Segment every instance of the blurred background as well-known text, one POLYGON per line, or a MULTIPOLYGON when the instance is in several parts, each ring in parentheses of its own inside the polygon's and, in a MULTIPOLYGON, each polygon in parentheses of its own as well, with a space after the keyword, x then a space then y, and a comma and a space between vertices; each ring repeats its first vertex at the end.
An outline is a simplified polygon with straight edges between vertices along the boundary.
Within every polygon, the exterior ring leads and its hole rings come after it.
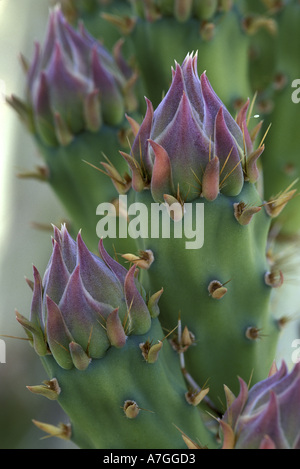
MULTIPOLYGON (((21 97, 25 88, 24 77, 19 60, 20 52, 29 59, 33 57, 34 41, 43 41, 45 32, 50 0, 0 0, 0 195, 0 334, 25 338, 23 330, 16 321, 14 312, 16 308, 24 317, 29 315, 31 299, 31 292, 23 277, 32 278, 32 263, 43 273, 51 252, 51 231, 46 229, 38 229, 36 225, 47 226, 51 223, 58 224, 65 216, 63 209, 51 190, 46 184, 32 180, 25 180, 17 177, 18 173, 31 170, 40 163, 38 154, 31 138, 24 128, 17 115, 5 102, 4 95, 16 94, 21 97)), ((21 449, 74 448, 73 444, 52 438, 41 439, 43 435, 32 423, 33 419, 55 424, 68 421, 57 403, 32 395, 25 386, 41 384, 47 377, 33 350, 26 341, 12 338, 0 337, 5 342, 6 352, 6 363, 0 363, 0 449, 21 449)), ((293 281, 284 285, 279 296, 274 295, 274 305, 285 314, 299 316, 299 312, 294 309, 294 299, 299 291, 299 276, 294 270, 293 281), (291 302, 290 311, 285 303, 288 297, 291 302)), ((284 358, 291 366, 292 342, 300 337, 297 321, 290 324, 285 330, 279 345, 278 356, 284 358)))

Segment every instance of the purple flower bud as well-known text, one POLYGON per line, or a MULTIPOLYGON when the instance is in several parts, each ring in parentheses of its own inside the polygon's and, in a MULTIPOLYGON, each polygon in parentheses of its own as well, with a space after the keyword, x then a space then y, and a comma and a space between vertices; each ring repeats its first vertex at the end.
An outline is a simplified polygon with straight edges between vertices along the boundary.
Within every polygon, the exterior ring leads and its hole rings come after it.
POLYGON ((86 129, 92 131, 98 131, 103 122, 112 126, 120 124, 124 120, 125 109, 129 101, 126 97, 131 91, 129 82, 133 85, 133 74, 118 51, 118 61, 94 38, 86 31, 81 23, 77 31, 67 22, 62 13, 60 7, 56 6, 50 13, 47 31, 44 46, 36 44, 34 57, 27 73, 27 101, 32 110, 36 130, 45 143, 52 145, 69 143, 74 135, 86 129))
POLYGON ((128 271, 108 255, 101 240, 99 244, 100 258, 89 251, 79 232, 76 243, 70 236, 64 225, 60 230, 54 226, 53 250, 42 281, 36 267, 34 272, 33 296, 30 319, 26 320, 22 315, 16 317, 26 331, 39 355, 51 354, 62 368, 69 369, 74 366, 83 370, 92 360, 102 358, 109 347, 114 346, 119 348, 124 346, 128 335, 143 335, 151 328, 151 315, 144 299, 145 294, 136 277, 136 265, 128 271))
POLYGON ((245 382, 240 379, 240 392, 237 399, 226 389, 227 401, 230 403, 225 414, 220 422, 223 434, 223 449, 300 449, 300 408, 299 404, 300 388, 300 363, 296 364, 290 373, 284 361, 279 369, 266 379, 255 384, 249 391, 245 382))
POLYGON ((163 202, 165 193, 175 196, 179 194, 182 200, 189 201, 201 196, 211 200, 217 197, 220 192, 230 196, 237 196, 242 189, 245 177, 253 183, 258 175, 253 147, 246 121, 249 102, 243 107, 236 122, 212 88, 204 72, 199 79, 197 71, 197 55, 187 55, 181 67, 176 63, 171 85, 166 95, 154 112, 150 101, 146 99, 147 105, 147 112, 132 145, 131 155, 123 155, 131 168, 133 179, 133 188, 137 191, 150 188, 155 202, 163 202), (248 176, 246 162, 249 157, 249 174, 248 176), (209 180, 213 184, 211 188, 209 180))

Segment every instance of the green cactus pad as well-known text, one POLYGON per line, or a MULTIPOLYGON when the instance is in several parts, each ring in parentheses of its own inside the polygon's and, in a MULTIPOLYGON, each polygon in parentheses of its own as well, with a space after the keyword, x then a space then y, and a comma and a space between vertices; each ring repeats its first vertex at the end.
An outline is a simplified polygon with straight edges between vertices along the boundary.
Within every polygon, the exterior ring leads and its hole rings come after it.
MULTIPOLYGON (((243 190, 237 197, 227 197, 220 194, 214 202, 208 202, 202 197, 193 201, 193 208, 196 203, 204 203, 204 245, 199 249, 185 249, 185 237, 176 239, 172 235, 172 226, 170 239, 157 238, 141 239, 140 249, 151 249, 155 260, 151 266, 144 274, 143 283, 149 281, 150 292, 163 287, 164 293, 160 301, 160 319, 163 327, 171 330, 176 326, 179 314, 182 322, 195 335, 195 342, 185 353, 187 370, 201 387, 208 379, 210 390, 209 397, 220 407, 219 397, 223 396, 223 384, 229 385, 233 392, 237 391, 237 374, 248 382, 251 377, 253 383, 265 377, 273 361, 278 337, 278 330, 269 308, 269 301, 272 288, 265 281, 265 276, 270 268, 266 259, 266 248, 270 220, 264 209, 259 210, 261 200, 253 184, 245 183, 243 190), (234 204, 241 203, 259 208, 248 224, 241 225, 234 216, 234 204)), ((135 195, 138 201, 148 205, 153 202, 148 191, 135 195)))
MULTIPOLYGON (((89 248, 95 252, 98 246, 99 238, 96 232, 96 228, 99 218, 96 213, 97 206, 104 202, 111 202, 118 198, 118 193, 108 175, 103 174, 104 168, 100 162, 106 162, 104 155, 108 157, 110 162, 117 168, 122 177, 127 170, 126 164, 119 153, 120 146, 119 133, 118 129, 103 126, 98 133, 85 132, 75 137, 69 145, 50 148, 38 141, 38 148, 48 168, 49 176, 48 182, 64 206, 71 221, 72 234, 83 230, 85 241, 89 248)), ((131 249, 130 238, 122 240, 114 240, 111 245, 107 244, 109 252, 113 254, 113 245, 117 252, 123 253, 131 249)))
POLYGON ((49 377, 56 378, 61 391, 57 401, 70 418, 72 439, 81 449, 182 449, 186 448, 181 432, 211 448, 216 446, 211 434, 204 426, 199 409, 187 403, 185 397, 186 387, 181 373, 177 356, 165 339, 157 360, 153 363, 148 363, 142 355, 140 344, 147 341, 163 340, 164 336, 159 321, 155 319, 149 332, 143 336, 130 336, 125 346, 121 350, 111 347, 103 359, 93 360, 86 371, 72 370, 62 370, 51 357, 44 357, 42 360, 49 377))

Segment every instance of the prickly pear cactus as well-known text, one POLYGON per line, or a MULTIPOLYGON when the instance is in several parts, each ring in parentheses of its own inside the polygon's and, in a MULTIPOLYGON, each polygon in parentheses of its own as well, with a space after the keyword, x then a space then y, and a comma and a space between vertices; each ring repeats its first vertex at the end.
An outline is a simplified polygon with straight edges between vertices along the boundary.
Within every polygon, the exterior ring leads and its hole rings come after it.
MULTIPOLYGON (((106 18, 110 18, 117 16, 124 19, 124 24, 126 24, 126 20, 130 25, 130 19, 131 9, 129 1, 125 0, 62 0, 60 3, 64 15, 71 24, 76 27, 79 22, 84 22, 85 26, 92 35, 102 42, 104 42, 108 48, 112 48, 122 35, 122 31, 112 25, 106 18)), ((53 1, 54 5, 57 2, 53 1)))
POLYGON ((288 317, 274 314, 271 294, 285 282, 280 259, 271 250, 275 222, 283 235, 299 233, 295 180, 298 176, 298 108, 300 81, 298 58, 300 6, 299 0, 123 0, 63 0, 51 9, 44 45, 36 44, 32 63, 22 58, 26 76, 26 99, 13 96, 7 99, 30 130, 45 163, 34 172, 22 175, 48 181, 69 212, 71 229, 54 227, 52 254, 43 276, 33 267, 33 281, 27 281, 33 292, 30 316, 16 312, 16 318, 43 365, 48 378, 42 384, 27 386, 32 393, 58 402, 69 418, 69 424, 33 422, 48 435, 71 440, 83 449, 196 449, 200 448, 249 449, 299 448, 299 365, 289 372, 284 363, 278 371, 274 364, 279 336, 288 317), (255 113, 260 113, 265 120, 255 125, 255 113), (97 209, 102 202, 106 208, 108 215, 97 209))
POLYGON ((168 90, 170 82, 170 69, 175 59, 181 63, 188 52, 198 51, 199 57, 199 70, 205 70, 213 79, 213 85, 222 99, 233 109, 236 102, 246 99, 250 93, 247 58, 248 36, 243 29, 238 8, 230 2, 205 1, 171 2, 166 1, 158 2, 154 0, 149 2, 141 2, 132 0, 135 11, 135 22, 130 31, 127 40, 132 43, 132 47, 141 78, 145 87, 145 94, 152 102, 155 107, 160 103, 163 94, 168 90), (228 44, 228 49, 224 51, 224 43, 228 44))
POLYGON ((129 180, 125 173, 126 167, 119 153, 120 146, 126 149, 128 145, 126 134, 129 126, 125 122, 125 112, 133 111, 136 106, 136 99, 132 90, 136 77, 122 57, 120 47, 116 52, 116 59, 111 55, 109 51, 91 36, 82 25, 78 31, 69 25, 62 14, 60 7, 56 6, 50 13, 46 37, 43 47, 36 43, 34 59, 30 65, 23 59, 27 80, 27 94, 25 103, 14 95, 7 101, 15 108, 33 135, 40 153, 45 163, 44 167, 38 167, 36 173, 23 174, 22 177, 35 177, 48 182, 64 205, 69 215, 75 232, 81 228, 85 230, 88 245, 95 250, 97 246, 96 226, 97 222, 96 207, 103 201, 111 202, 118 195, 115 185, 126 193, 129 180), (113 185, 109 176, 113 176, 113 185))
MULTIPOLYGON (((265 198, 276 197, 283 189, 291 186, 299 192, 299 155, 300 141, 297 129, 300 116, 299 94, 300 82, 300 68, 299 59, 300 37, 299 29, 300 13, 300 1, 292 0, 281 7, 274 17, 277 27, 275 35, 272 39, 275 58, 272 79, 268 86, 262 89, 260 95, 260 103, 262 111, 266 108, 264 119, 264 132, 271 124, 269 142, 262 160, 264 172, 264 184, 265 198)), ((295 197, 289 204, 287 208, 279 217, 277 221, 280 226, 280 233, 282 237, 294 237, 299 235, 300 226, 299 209, 299 197, 295 197)), ((264 59, 266 54, 262 54, 264 59)))
POLYGON ((130 155, 123 155, 131 167, 133 188, 136 192, 136 202, 144 204, 150 216, 143 226, 148 226, 149 237, 141 235, 139 247, 142 252, 151 250, 154 260, 145 272, 151 291, 163 287, 161 322, 164 327, 173 330, 179 315, 194 339, 185 354, 187 369, 200 386, 209 379, 211 398, 218 407, 224 382, 235 392, 237 374, 247 382, 251 376, 254 383, 264 378, 273 361, 280 328, 268 307, 272 288, 282 285, 283 277, 276 264, 270 265, 266 256, 268 235, 271 219, 282 207, 282 199, 271 204, 262 201, 255 187, 259 174, 256 161, 265 148, 262 142, 254 149, 252 138, 257 129, 250 133, 246 120, 249 101, 243 107, 235 121, 214 92, 205 73, 199 78, 197 74, 196 56, 188 55, 180 67, 177 63, 170 89, 155 112, 149 100, 147 114, 138 132, 130 155), (171 220, 170 238, 164 239, 163 225, 160 226, 159 236, 154 236, 150 230, 153 203, 169 205, 171 220), (177 212, 172 209, 173 202, 177 207, 177 212), (178 222, 183 230, 178 233, 178 222))
POLYGON ((29 320, 17 312, 17 319, 28 335, 30 342, 41 359, 49 378, 41 385, 27 387, 32 392, 58 402, 70 417, 70 425, 62 425, 58 427, 40 422, 35 422, 38 427, 53 436, 67 439, 71 438, 79 447, 87 449, 116 448, 120 449, 141 448, 184 448, 185 444, 181 434, 196 434, 204 444, 214 444, 212 437, 203 424, 199 409, 187 401, 187 392, 176 355, 165 337, 157 317, 159 313, 158 299, 161 294, 147 297, 136 276, 136 265, 128 271, 109 256, 101 240, 99 247, 101 258, 94 255, 88 250, 79 232, 76 243, 70 236, 65 226, 60 230, 54 228, 53 252, 42 281, 38 271, 34 267, 33 295, 31 312, 29 320))

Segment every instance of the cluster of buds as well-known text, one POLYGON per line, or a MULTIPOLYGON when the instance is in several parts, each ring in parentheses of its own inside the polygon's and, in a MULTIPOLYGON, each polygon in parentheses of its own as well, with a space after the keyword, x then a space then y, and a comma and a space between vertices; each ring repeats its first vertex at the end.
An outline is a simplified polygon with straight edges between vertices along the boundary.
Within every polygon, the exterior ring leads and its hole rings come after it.
POLYGON ((155 201, 162 202, 167 194, 187 202, 201 196, 211 201, 215 200, 220 192, 229 196, 236 196, 241 192, 245 180, 255 183, 259 176, 256 160, 264 150, 263 144, 257 150, 253 150, 253 142, 256 132, 250 133, 247 126, 247 115, 250 102, 248 100, 239 112, 235 121, 212 88, 205 72, 199 78, 197 70, 197 54, 188 54, 182 65, 176 64, 171 85, 165 97, 154 112, 151 101, 147 99, 147 111, 144 119, 137 132, 137 125, 132 125, 136 133, 130 155, 122 153, 132 170, 132 186, 136 192, 149 187, 155 201))
POLYGON ((102 44, 89 34, 81 22, 77 31, 66 20, 58 5, 50 13, 45 42, 43 48, 36 42, 34 58, 30 66, 23 57, 23 62, 27 75, 27 99, 26 103, 13 96, 9 99, 9 103, 16 109, 32 131, 37 134, 42 141, 49 146, 66 145, 72 141, 75 135, 85 130, 97 132, 103 124, 117 126, 123 121, 125 110, 130 111, 135 107, 136 101, 132 93, 132 88, 136 80, 136 76, 121 55, 120 43, 116 45, 114 58, 102 44))
POLYGON ((86 369, 92 359, 102 358, 110 346, 121 348, 126 344, 127 335, 138 335, 144 334, 151 328, 151 319, 159 314, 157 295, 150 297, 146 304, 146 296, 136 277, 136 265, 132 266, 129 271, 109 256, 100 239, 99 248, 101 259, 88 250, 79 232, 76 243, 70 236, 65 226, 60 230, 54 227, 53 251, 43 279, 34 266, 33 296, 30 319, 26 318, 17 312, 17 319, 25 330, 37 354, 41 356, 51 354, 59 365, 66 370, 74 367, 80 370, 86 369))
POLYGON ((249 391, 246 383, 240 378, 240 392, 237 398, 225 387, 228 409, 220 422, 223 435, 223 449, 300 449, 299 408, 300 362, 293 369, 290 373, 284 361, 279 370, 273 366, 268 378, 254 385, 249 391))

